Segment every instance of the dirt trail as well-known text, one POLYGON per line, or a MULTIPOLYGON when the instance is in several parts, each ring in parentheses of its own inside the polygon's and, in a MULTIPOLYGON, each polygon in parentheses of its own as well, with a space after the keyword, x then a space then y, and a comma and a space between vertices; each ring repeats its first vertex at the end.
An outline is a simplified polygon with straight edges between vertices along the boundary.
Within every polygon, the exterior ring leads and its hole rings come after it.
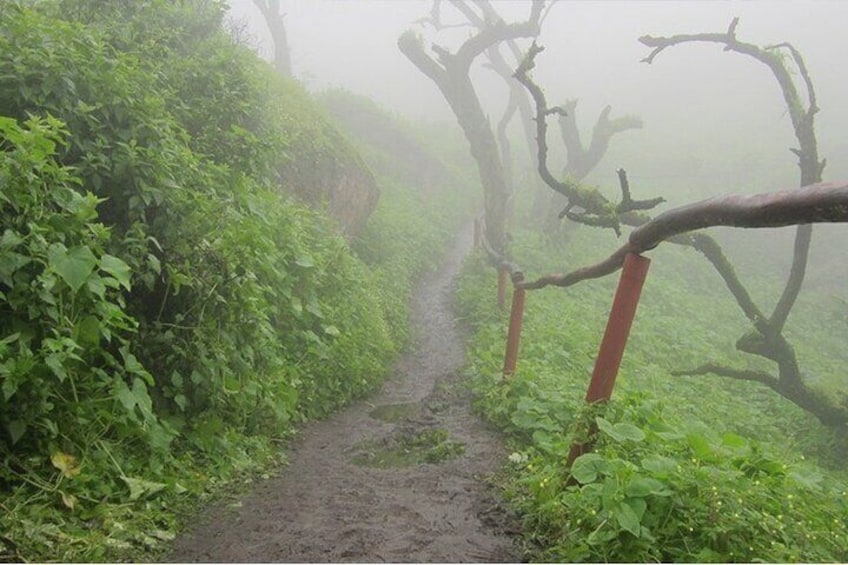
POLYGON ((328 419, 307 425, 289 451, 290 462, 279 477, 269 479, 235 505, 212 507, 187 534, 176 540, 173 561, 254 562, 258 561, 315 562, 429 562, 516 561, 510 532, 512 521, 483 479, 503 462, 504 453, 496 435, 471 413, 469 397, 457 373, 465 360, 462 336, 454 324, 450 303, 453 280, 471 243, 465 236, 455 246, 436 273, 422 281, 414 294, 412 318, 415 347, 399 361, 393 377, 370 399, 355 404, 328 419))

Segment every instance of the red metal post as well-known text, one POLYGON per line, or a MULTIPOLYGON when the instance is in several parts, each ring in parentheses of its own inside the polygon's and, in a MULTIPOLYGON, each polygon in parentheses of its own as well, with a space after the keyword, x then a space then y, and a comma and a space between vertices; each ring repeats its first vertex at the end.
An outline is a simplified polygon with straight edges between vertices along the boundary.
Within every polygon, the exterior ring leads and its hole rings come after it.
MULTIPOLYGON (((648 258, 633 254, 628 254, 625 259, 618 287, 616 292, 603 339, 599 351, 589 387, 586 396, 587 403, 591 403, 608 400, 611 396, 644 283, 650 263, 648 258)), ((574 443, 570 451, 567 464, 570 467, 575 458, 591 449, 591 444, 574 443)))
POLYGON ((498 285, 497 296, 498 306, 500 310, 505 310, 506 294, 506 286, 508 275, 508 271, 502 268, 499 268, 498 273, 498 285))
POLYGON ((507 377, 515 373, 519 348, 520 336, 522 324, 526 290, 523 288, 516 288, 513 293, 510 320, 507 338, 505 356, 504 360, 503 375, 507 377))

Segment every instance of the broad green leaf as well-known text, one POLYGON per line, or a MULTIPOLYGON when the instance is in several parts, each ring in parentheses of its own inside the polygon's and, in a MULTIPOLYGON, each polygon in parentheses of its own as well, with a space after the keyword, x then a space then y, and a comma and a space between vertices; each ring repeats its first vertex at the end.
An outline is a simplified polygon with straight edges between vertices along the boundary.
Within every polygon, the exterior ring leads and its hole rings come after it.
POLYGON ((645 433, 639 428, 632 424, 624 422, 613 425, 608 421, 601 417, 597 417, 596 421, 598 429, 611 437, 618 442, 629 441, 639 442, 645 439, 645 433))
POLYGON ((165 489, 167 484, 155 482, 123 476, 120 478, 126 483, 129 488, 130 492, 129 500, 133 501, 138 500, 142 497, 146 497, 151 496, 165 489))
POLYGON ((156 256, 152 254, 147 254, 147 260, 148 264, 153 271, 157 274, 161 274, 161 265, 160 261, 156 256))
POLYGON ((105 298, 106 286, 102 277, 99 276, 90 277, 86 282, 86 286, 90 292, 94 294, 102 300, 106 299, 105 298))
POLYGON ((315 266, 314 260, 311 256, 307 255, 302 255, 295 259, 295 264, 303 268, 310 268, 315 266))
POLYGON ((634 477, 628 484, 625 490, 626 494, 631 497, 644 497, 653 494, 659 494, 665 491, 665 485, 661 482, 655 479, 647 477, 634 477))
POLYGON ((599 430, 617 440, 612 423, 601 417, 596 417, 596 424, 599 430))
POLYGON ((675 472, 678 464, 678 462, 674 459, 663 456, 655 455, 657 456, 649 456, 642 460, 642 467, 653 474, 660 477, 665 477, 675 472))
POLYGON ((588 453, 576 458, 572 465, 571 470, 572 477, 582 484, 594 482, 597 479, 600 471, 606 469, 607 463, 603 457, 595 453, 588 453))
POLYGON ((21 420, 14 420, 9 422, 6 426, 8 432, 11 438, 12 445, 15 445, 21 438, 25 433, 27 429, 27 425, 25 421, 21 420))
POLYGON ((624 422, 615 424, 614 428, 615 432, 620 439, 638 442, 645 440, 645 433, 638 427, 629 423, 624 422))
POLYGON ((722 435, 722 445, 728 447, 737 449, 741 449, 747 447, 748 443, 745 438, 733 433, 729 432, 722 435))
POLYGON ((700 458, 708 458, 713 455, 713 451, 708 439, 700 434, 691 433, 686 436, 687 440, 695 455, 700 458))
POLYGON ((87 316, 77 323, 74 329, 75 333, 75 340, 81 345, 97 345, 100 341, 100 320, 94 316, 87 316))
POLYGON ((641 532, 640 518, 631 506, 625 501, 623 501, 613 509, 613 514, 621 529, 625 530, 638 537, 641 532))
POLYGON ((124 360, 124 365, 127 372, 142 377, 148 386, 154 386, 155 382, 152 376, 137 359, 134 354, 130 352, 128 347, 121 347, 119 350, 124 360))
POLYGON ((59 379, 59 382, 63 382, 69 377, 63 363, 64 357, 57 352, 53 352, 46 356, 45 363, 51 370, 54 375, 59 379))
POLYGON ((599 524, 597 528, 590 533, 586 538, 586 543, 595 546, 607 546, 611 541, 617 537, 618 532, 612 528, 607 526, 607 522, 604 521, 599 524))
POLYGON ((32 258, 22 254, 10 251, 2 251, 0 254, 0 280, 8 286, 14 286, 13 280, 12 276, 21 268, 32 262, 32 258))
POLYGON ((131 283, 130 281, 131 269, 124 261, 117 257, 105 253, 101 258, 100 263, 100 268, 107 273, 113 276, 119 283, 122 286, 128 290, 131 290, 131 283))
POLYGON ((61 244, 53 244, 48 251, 48 262, 51 269, 75 292, 79 290, 89 277, 97 264, 97 259, 87 246, 78 246, 67 250, 61 244))
POLYGON ((7 228, 4 232, 2 236, 0 236, 0 249, 10 249, 19 245, 25 241, 17 232, 7 228))
POLYGON ((20 338, 21 334, 20 332, 15 332, 0 340, 0 346, 4 346, 14 342, 20 338))
POLYGON ((640 497, 629 497, 624 500, 624 503, 631 507, 631 508, 639 519, 640 521, 644 516, 647 509, 647 503, 645 499, 640 497))
POLYGON ((125 409, 128 412, 132 413, 136 405, 136 399, 128 385, 121 379, 116 381, 114 391, 114 395, 125 409))
POLYGON ((294 313, 299 317, 303 314, 303 304, 299 297, 293 296, 291 299, 291 307, 294 313))

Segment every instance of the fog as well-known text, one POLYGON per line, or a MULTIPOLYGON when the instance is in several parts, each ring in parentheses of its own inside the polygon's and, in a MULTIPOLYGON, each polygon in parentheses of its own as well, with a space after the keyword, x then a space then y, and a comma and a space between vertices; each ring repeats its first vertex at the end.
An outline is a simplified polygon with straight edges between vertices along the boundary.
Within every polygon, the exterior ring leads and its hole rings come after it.
MULTIPOLYGON (((846 153, 848 81, 839 58, 848 45, 843 23, 848 20, 848 3, 837 1, 558 1, 547 14, 538 42, 546 49, 538 58, 534 77, 552 104, 578 98, 577 117, 586 142, 598 113, 609 103, 615 116, 634 113, 643 119, 645 128, 616 135, 604 160, 587 179, 614 194, 617 184, 614 170, 625 167, 639 197, 662 195, 676 205, 704 196, 729 192, 758 192, 798 186, 797 160, 788 149, 797 145, 782 96, 774 77, 762 63, 712 44, 687 44, 667 49, 650 65, 640 61, 651 51, 636 40, 642 35, 723 32, 734 17, 741 18, 736 35, 742 41, 764 46, 788 41, 800 50, 810 71, 821 110, 816 116, 820 156, 828 159, 824 180, 848 178, 848 165, 840 156, 846 153)), ((313 91, 338 86, 369 97, 411 121, 444 122, 456 127, 448 106, 434 84, 402 55, 395 44, 401 33, 410 28, 445 47, 456 48, 472 31, 467 27, 436 32, 416 21, 429 15, 431 0, 283 0, 294 75, 313 91)), ((263 20, 251 0, 230 0, 232 19, 242 24, 262 54, 270 53, 270 40, 263 20)), ((507 99, 502 79, 478 63, 472 74, 485 107, 494 121, 500 116, 507 99)), ((529 2, 498 0, 494 5, 508 22, 527 18, 529 2)), ((745 236, 788 243, 792 232, 784 231, 745 236)), ((445 1, 441 16, 446 24, 464 21, 445 1)), ((818 241, 813 251, 828 246, 818 241)))
MULTIPOLYGON (((724 31, 733 17, 740 16, 738 35, 742 41, 765 45, 789 41, 802 51, 816 86, 821 112, 817 115, 822 155, 829 156, 843 149, 840 132, 848 114, 840 107, 848 92, 848 82, 833 59, 848 46, 843 23, 848 20, 848 3, 836 1, 686 2, 561 1, 552 6, 538 40, 547 50, 539 58, 535 76, 552 103, 579 98, 578 118, 588 131, 601 108, 610 103, 615 114, 638 114, 645 120, 645 129, 616 138, 609 160, 615 160, 618 153, 633 153, 633 145, 650 144, 653 170, 666 152, 699 151, 705 159, 733 148, 736 161, 767 171, 794 172, 792 157, 785 149, 794 142, 781 95, 772 76, 762 64, 741 55, 723 52, 717 45, 686 45, 665 51, 651 66, 639 61, 650 52, 636 40, 639 36, 724 31)), ((415 21, 429 14, 430 0, 289 0, 283 3, 295 75, 310 88, 342 87, 370 97, 411 120, 454 121, 438 89, 399 52, 395 42, 402 32, 411 28, 452 48, 470 34, 467 27, 436 35, 415 21)), ((232 19, 243 22, 262 53, 270 52, 266 27, 251 0, 230 0, 232 19)), ((505 103, 503 82, 491 72, 478 67, 475 75, 482 98, 494 117, 505 103)), ((497 1, 496 6, 508 21, 526 18, 529 4, 521 1, 497 1)), ((832 156, 827 173, 834 178, 848 174, 848 168, 832 156)), ((445 21, 459 22, 461 18, 445 3, 442 14, 445 21)), ((610 167, 625 166, 637 174, 635 163, 618 163, 610 167)))

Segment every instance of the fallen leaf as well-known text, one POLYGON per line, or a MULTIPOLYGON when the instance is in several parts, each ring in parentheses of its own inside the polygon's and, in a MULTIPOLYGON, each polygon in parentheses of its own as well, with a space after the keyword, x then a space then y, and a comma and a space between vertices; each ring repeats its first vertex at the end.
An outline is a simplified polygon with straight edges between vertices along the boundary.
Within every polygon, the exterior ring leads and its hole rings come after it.
POLYGON ((77 459, 75 456, 60 451, 56 451, 51 456, 51 462, 53 466, 62 472, 63 476, 70 479, 80 474, 81 468, 77 459))

